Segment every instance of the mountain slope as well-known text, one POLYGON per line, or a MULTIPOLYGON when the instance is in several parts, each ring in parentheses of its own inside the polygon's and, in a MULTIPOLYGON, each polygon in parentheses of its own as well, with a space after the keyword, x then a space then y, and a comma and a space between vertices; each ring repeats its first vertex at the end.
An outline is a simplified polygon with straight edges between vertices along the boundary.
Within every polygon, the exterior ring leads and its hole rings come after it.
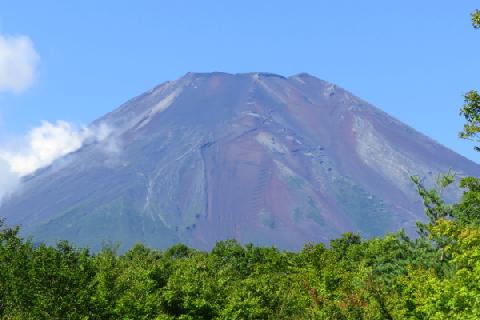
POLYGON ((286 78, 278 75, 263 73, 239 74, 214 73, 200 74, 190 73, 175 81, 165 83, 131 100, 92 124, 94 126, 106 125, 113 129, 108 139, 100 142, 88 142, 80 149, 26 179, 21 190, 1 206, 0 213, 10 224, 21 224, 25 233, 49 242, 64 238, 96 249, 104 241, 119 241, 124 249, 139 241, 162 248, 177 242, 183 242, 198 248, 210 248, 217 240, 232 238, 245 242, 295 249, 310 241, 325 241, 346 231, 358 231, 368 237, 403 228, 412 233, 417 220, 423 216, 421 203, 408 176, 418 174, 431 184, 437 173, 453 168, 462 175, 480 174, 479 166, 431 140, 339 87, 306 74, 301 74, 286 78))

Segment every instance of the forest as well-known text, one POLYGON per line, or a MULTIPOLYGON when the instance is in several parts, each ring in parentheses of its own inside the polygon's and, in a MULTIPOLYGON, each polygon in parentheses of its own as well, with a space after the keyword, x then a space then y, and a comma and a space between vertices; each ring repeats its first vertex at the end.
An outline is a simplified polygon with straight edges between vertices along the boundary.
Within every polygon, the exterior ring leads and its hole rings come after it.
MULTIPOLYGON (((410 238, 402 231, 379 238, 363 239, 358 234, 347 233, 327 244, 307 244, 299 253, 251 245, 242 245, 233 240, 220 241, 210 252, 197 251, 179 243, 163 251, 148 248, 140 244, 119 255, 114 246, 107 246, 95 253, 60 241, 56 246, 34 243, 31 239, 20 237, 20 228, 7 226, 5 222, 0 220, 0 319, 7 319, 295 319, 480 319, 480 177, 458 177, 452 172, 438 178, 437 186, 431 189, 424 186, 420 177, 411 177, 425 206, 426 222, 418 224, 418 237, 410 238), (442 189, 455 184, 464 191, 458 203, 447 203, 442 198, 442 189)), ((479 143, 480 121, 480 95, 474 90, 465 94, 465 103, 460 112, 466 121, 460 137, 479 143)), ((480 11, 472 13, 473 26, 480 29, 480 11)))

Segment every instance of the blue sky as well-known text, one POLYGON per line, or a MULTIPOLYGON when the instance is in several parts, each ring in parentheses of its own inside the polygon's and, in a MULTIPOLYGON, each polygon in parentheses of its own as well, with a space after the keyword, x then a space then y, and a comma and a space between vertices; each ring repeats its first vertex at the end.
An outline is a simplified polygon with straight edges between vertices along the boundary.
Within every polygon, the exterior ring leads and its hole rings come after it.
POLYGON ((477 162, 480 156, 472 150, 472 144, 456 138, 463 122, 457 112, 462 103, 462 94, 470 89, 480 89, 479 64, 480 32, 472 29, 469 18, 470 12, 480 6, 479 2, 458 0, 354 1, 231 1, 32 1, 0 1, 0 35, 7 36, 25 35, 29 38, 40 58, 33 85, 19 93, 0 91, 0 144, 13 137, 24 134, 44 121, 64 120, 83 125, 110 111, 128 99, 164 81, 177 78, 189 71, 216 71, 235 72, 266 71, 286 75, 307 72, 343 87, 445 145, 477 162))

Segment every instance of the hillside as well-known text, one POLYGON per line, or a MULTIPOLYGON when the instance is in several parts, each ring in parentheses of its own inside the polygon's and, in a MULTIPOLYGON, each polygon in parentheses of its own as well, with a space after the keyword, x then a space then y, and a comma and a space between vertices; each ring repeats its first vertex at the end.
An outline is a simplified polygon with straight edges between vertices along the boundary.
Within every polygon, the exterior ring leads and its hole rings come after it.
POLYGON ((209 249, 219 240, 234 238, 241 242, 276 246, 287 249, 299 249, 305 242, 325 242, 347 231, 355 231, 369 237, 404 228, 412 235, 417 220, 424 218, 421 202, 410 179, 413 174, 423 177, 429 186, 438 174, 452 168, 462 175, 480 175, 480 166, 446 148, 343 89, 307 74, 286 77, 265 73, 232 74, 222 73, 189 73, 177 80, 164 83, 133 99, 90 125, 110 127, 111 135, 103 141, 89 141, 81 148, 25 179, 19 192, 6 201, 0 209, 8 224, 21 224, 23 232, 50 244, 62 238, 96 249, 105 241, 120 242, 123 250, 138 241, 162 249, 180 241, 195 248, 209 249))

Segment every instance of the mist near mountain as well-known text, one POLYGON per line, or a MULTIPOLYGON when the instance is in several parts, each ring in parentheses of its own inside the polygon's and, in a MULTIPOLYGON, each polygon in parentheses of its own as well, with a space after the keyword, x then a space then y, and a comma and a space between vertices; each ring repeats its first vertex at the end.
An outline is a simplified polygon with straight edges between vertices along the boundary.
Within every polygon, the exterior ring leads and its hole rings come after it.
MULTIPOLYGON (((479 175, 480 166, 444 147, 340 87, 307 74, 300 74, 288 77, 266 73, 231 74, 216 73, 189 73, 177 80, 164 83, 133 99, 91 124, 91 128, 106 127, 110 129, 103 139, 86 139, 79 149, 24 178, 18 191, 0 206, 0 216, 6 217, 8 224, 21 224, 23 233, 49 243, 64 239, 97 250, 104 242, 119 242, 122 250, 139 241, 153 247, 164 248, 179 242, 201 249, 211 248, 218 240, 234 238, 243 243, 251 242, 258 245, 273 245, 286 249, 298 249, 308 242, 324 242, 347 231, 360 232, 363 236, 372 237, 402 228, 414 235, 416 221, 423 218, 422 204, 410 179, 411 175, 420 175, 427 185, 432 185, 437 175, 452 168, 460 175, 479 175)), ((457 195, 452 191, 445 196, 454 199, 457 195)))

